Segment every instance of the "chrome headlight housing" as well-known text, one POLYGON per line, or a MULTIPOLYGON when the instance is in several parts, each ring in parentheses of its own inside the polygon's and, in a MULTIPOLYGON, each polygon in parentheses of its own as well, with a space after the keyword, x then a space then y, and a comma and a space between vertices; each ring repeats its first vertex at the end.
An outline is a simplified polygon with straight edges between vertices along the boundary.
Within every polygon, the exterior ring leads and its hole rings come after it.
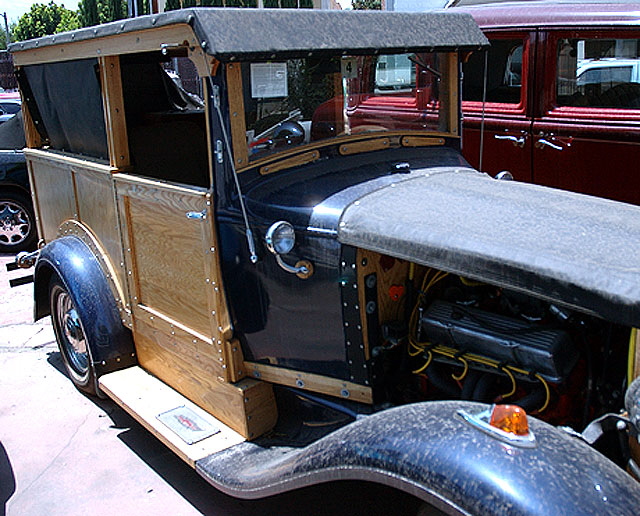
POLYGON ((293 227, 289 222, 283 221, 278 221, 271 225, 267 231, 265 236, 265 240, 267 247, 271 253, 278 255, 279 254, 287 254, 292 250, 295 244, 295 232, 293 227))

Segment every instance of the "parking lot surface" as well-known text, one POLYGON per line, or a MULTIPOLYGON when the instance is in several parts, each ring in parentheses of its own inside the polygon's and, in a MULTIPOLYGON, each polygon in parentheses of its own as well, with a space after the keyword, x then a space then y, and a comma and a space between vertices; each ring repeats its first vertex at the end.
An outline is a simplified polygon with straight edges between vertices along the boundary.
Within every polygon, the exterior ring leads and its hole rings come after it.
POLYGON ((317 486, 257 501, 240 500, 227 496, 213 488, 112 401, 88 397, 76 390, 65 374, 49 318, 33 323, 32 283, 10 289, 8 279, 27 275, 30 271, 7 272, 5 266, 14 257, 0 254, 0 516, 117 515, 277 515, 406 514, 416 506, 405 497, 384 488, 363 483, 349 482, 317 486))

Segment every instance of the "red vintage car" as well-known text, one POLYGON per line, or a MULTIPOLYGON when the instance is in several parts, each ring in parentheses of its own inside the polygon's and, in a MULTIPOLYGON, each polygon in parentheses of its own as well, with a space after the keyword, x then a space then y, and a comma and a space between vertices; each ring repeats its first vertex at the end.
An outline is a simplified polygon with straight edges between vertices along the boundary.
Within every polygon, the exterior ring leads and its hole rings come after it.
POLYGON ((517 179, 610 198, 636 204, 640 204, 640 180, 638 165, 640 158, 640 11, 637 3, 567 2, 530 1, 459 7, 450 10, 470 12, 491 41, 486 70, 486 102, 483 109, 483 92, 485 56, 477 52, 464 64, 463 97, 462 109, 464 114, 463 153, 471 164, 493 175, 506 169, 517 179), (484 112, 484 135, 480 137, 484 112), (484 149, 480 157, 481 138, 484 149))

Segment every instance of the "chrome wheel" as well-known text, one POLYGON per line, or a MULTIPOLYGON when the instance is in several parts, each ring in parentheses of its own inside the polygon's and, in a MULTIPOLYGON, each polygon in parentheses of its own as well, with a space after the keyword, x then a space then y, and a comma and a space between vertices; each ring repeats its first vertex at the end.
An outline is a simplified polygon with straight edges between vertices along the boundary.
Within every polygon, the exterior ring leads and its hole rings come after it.
POLYGON ((8 200, 2 200, 0 203, 0 244, 7 246, 17 246, 23 243, 29 237, 32 224, 30 215, 26 209, 18 203, 8 200))
POLYGON ((50 308, 53 326, 63 363, 70 378, 77 388, 90 394, 97 394, 97 383, 92 358, 90 345, 79 310, 66 287, 58 277, 54 276, 50 282, 49 291, 50 308))
POLYGON ((56 301, 56 316, 60 324, 60 328, 62 340, 61 344, 65 347, 64 352, 68 359, 70 364, 78 375, 83 376, 87 374, 89 367, 89 360, 85 335, 76 309, 70 296, 65 290, 58 294, 56 301))

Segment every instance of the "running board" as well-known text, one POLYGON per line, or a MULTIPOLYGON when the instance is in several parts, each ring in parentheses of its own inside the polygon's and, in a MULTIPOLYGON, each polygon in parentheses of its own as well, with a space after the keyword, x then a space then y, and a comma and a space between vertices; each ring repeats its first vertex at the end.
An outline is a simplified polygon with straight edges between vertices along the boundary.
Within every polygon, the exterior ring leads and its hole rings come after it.
POLYGON ((99 380, 100 389, 112 399, 188 464, 195 468, 196 461, 245 441, 244 437, 206 412, 173 389, 138 366, 128 368, 103 375, 99 380))

